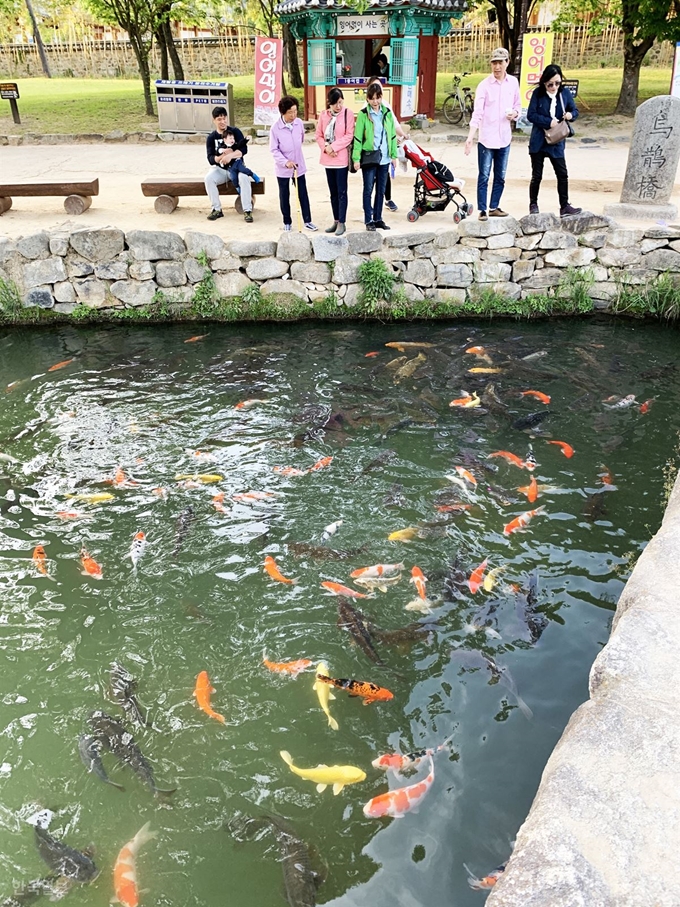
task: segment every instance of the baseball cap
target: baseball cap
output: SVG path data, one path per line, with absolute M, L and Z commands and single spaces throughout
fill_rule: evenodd
M 492 53 L 490 60 L 490 62 L 498 61 L 509 62 L 509 55 L 508 51 L 504 48 L 500 47 L 495 49 Z

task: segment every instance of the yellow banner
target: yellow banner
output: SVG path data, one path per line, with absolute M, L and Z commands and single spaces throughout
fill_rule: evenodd
M 520 94 L 522 107 L 526 109 L 528 107 L 532 92 L 538 83 L 541 75 L 546 66 L 552 62 L 554 35 L 549 32 L 544 33 L 525 33 L 523 40 L 523 46 L 520 85 Z

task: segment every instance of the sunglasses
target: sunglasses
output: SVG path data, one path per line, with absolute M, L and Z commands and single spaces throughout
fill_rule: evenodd
M 562 84 L 560 80 L 553 80 L 546 83 L 546 87 L 550 87 L 555 86 L 557 87 Z

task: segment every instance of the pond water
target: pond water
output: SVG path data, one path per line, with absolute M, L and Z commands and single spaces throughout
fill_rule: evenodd
M 283 905 L 282 847 L 293 840 L 271 830 L 253 834 L 245 819 L 268 811 L 285 818 L 312 850 L 312 867 L 322 875 L 317 902 L 378 907 L 480 904 L 486 895 L 469 888 L 464 864 L 481 877 L 508 858 L 545 764 L 572 711 L 587 698 L 588 669 L 608 637 L 613 610 L 635 559 L 662 519 L 665 465 L 677 449 L 680 414 L 677 331 L 637 322 L 569 321 L 387 325 L 199 326 L 205 336 L 194 341 L 192 326 L 5 330 L 0 340 L 0 671 L 0 897 L 50 871 L 39 856 L 29 822 L 41 808 L 52 811 L 50 833 L 79 850 L 93 842 L 99 878 L 68 893 L 70 903 L 105 906 L 113 895 L 113 868 L 119 849 L 148 821 L 158 836 L 141 850 L 137 866 L 142 905 Z M 157 785 L 178 791 L 159 798 L 109 752 L 101 754 L 107 773 L 123 792 L 85 771 L 77 746 L 97 708 L 125 723 L 153 767 Z M 365 817 L 362 806 L 372 797 L 426 776 L 428 760 L 411 776 L 386 774 L 370 765 L 379 754 L 434 748 L 449 740 L 433 759 L 435 780 L 419 806 L 398 819 Z M 320 660 L 334 677 L 371 681 L 394 692 L 393 700 L 366 705 L 338 689 L 329 707 L 340 728 L 331 730 L 312 687 Z M 329 580 L 367 593 L 349 574 L 360 567 L 404 562 L 400 581 L 353 603 L 320 587 Z M 322 763 L 358 766 L 367 777 L 335 795 L 292 773 L 279 754 L 284 749 L 302 769 Z M 111 698 L 109 679 L 113 660 L 133 674 L 152 726 L 138 728 Z M 207 671 L 222 724 L 198 708 L 193 691 L 201 671 Z M 409 580 L 414 565 L 425 575 L 432 614 L 404 610 L 418 595 Z M 274 663 L 306 658 L 313 666 L 295 679 L 262 666 L 263 650 Z M 473 593 L 467 580 L 485 559 L 496 585 Z M 142 530 L 148 541 L 135 570 L 129 555 L 134 534 Z M 524 529 L 503 534 L 515 516 L 544 507 Z M 361 626 L 360 610 L 371 651 L 356 645 L 346 623 Z M 81 548 L 102 567 L 102 579 L 82 573 Z M 267 554 L 294 584 L 278 582 L 262 570 Z M 512 425 L 532 412 L 545 417 L 531 430 Z M 479 395 L 481 406 L 449 406 L 466 393 Z M 214 484 L 175 478 L 196 473 L 219 477 Z M 531 488 L 534 476 L 539 495 L 532 504 L 518 488 Z M 500 450 L 515 454 L 523 466 L 489 455 Z M 388 540 L 388 534 L 406 529 L 411 541 Z M 99 503 L 71 496 L 112 494 Z M 393 349 L 390 341 L 431 345 Z M 572 445 L 574 456 L 566 457 L 556 440 Z M 339 521 L 336 533 L 324 540 L 324 528 Z M 613 407 L 631 393 L 637 403 Z

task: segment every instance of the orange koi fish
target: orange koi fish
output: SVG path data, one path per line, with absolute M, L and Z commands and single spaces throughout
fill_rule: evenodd
M 476 392 L 471 395 L 466 393 L 465 395 L 459 398 L 452 400 L 449 404 L 450 407 L 472 408 L 480 406 L 481 402 Z
M 509 463 L 523 469 L 526 468 L 526 463 L 519 456 L 507 451 L 496 451 L 488 455 L 488 459 L 500 457 L 504 459 Z
M 210 703 L 211 694 L 216 691 L 211 684 L 207 671 L 201 671 L 197 678 L 194 693 L 198 706 L 210 717 L 224 724 L 226 719 L 220 714 L 213 710 Z
M 537 399 L 541 402 L 547 405 L 551 402 L 551 397 L 539 391 L 533 390 L 526 390 L 528 391 L 521 392 L 520 396 L 524 397 L 529 396 L 533 397 Z
M 530 483 L 528 486 L 520 487 L 517 490 L 526 496 L 530 503 L 534 503 L 538 496 L 538 487 L 535 476 L 532 475 Z
M 385 816 L 397 818 L 402 817 L 414 807 L 420 804 L 431 788 L 434 781 L 434 764 L 432 756 L 427 756 L 429 763 L 429 772 L 425 779 L 410 785 L 385 793 L 373 798 L 364 806 L 363 811 L 367 817 L 377 818 Z
M 565 442 L 555 440 L 551 440 L 546 443 L 560 447 L 561 451 L 565 457 L 570 458 L 574 455 L 574 450 L 572 446 Z
M 398 563 L 396 564 L 379 564 L 356 569 L 350 573 L 350 577 L 354 579 L 360 578 L 367 579 L 377 579 L 389 577 L 401 572 L 404 568 L 404 563 Z
M 424 575 L 422 571 L 418 566 L 414 566 L 411 571 L 411 578 L 410 582 L 414 584 L 418 595 L 420 599 L 427 602 L 426 587 L 427 578 Z
M 66 360 L 59 362 L 49 368 L 48 367 L 48 372 L 53 372 L 61 369 L 65 367 L 74 361 L 74 357 Z
M 167 491 L 165 488 L 161 487 L 157 487 L 152 490 L 152 493 L 161 498 L 166 498 L 167 496 Z
M 267 660 L 266 653 L 263 653 L 263 665 L 270 671 L 274 673 L 280 673 L 289 674 L 295 679 L 302 672 L 312 665 L 312 661 L 305 659 L 300 659 L 289 662 L 278 663 Z
M 367 705 L 373 702 L 380 701 L 389 701 L 393 699 L 393 695 L 390 691 L 371 682 L 358 681 L 350 679 L 335 679 L 323 674 L 317 673 L 316 677 L 319 682 L 347 691 L 351 697 L 359 697 L 363 698 L 363 704 Z
M 454 466 L 455 470 L 462 478 L 470 483 L 475 486 L 477 485 L 477 480 L 468 470 L 461 466 Z
M 79 513 L 76 511 L 57 511 L 56 516 L 63 520 L 76 519 L 83 518 L 84 514 Z
M 306 474 L 308 470 L 301 470 L 301 469 L 289 466 L 287 467 L 275 466 L 273 468 L 273 472 L 285 476 L 302 476 Z
M 526 527 L 533 517 L 543 514 L 545 511 L 545 505 L 538 508 L 526 512 L 513 519 L 510 523 L 506 524 L 503 531 L 505 536 L 509 535 L 518 530 Z
M 253 398 L 238 402 L 234 407 L 234 409 L 238 410 L 249 407 L 256 404 L 260 403 L 264 403 L 269 402 L 265 399 Z
M 88 575 L 94 578 L 101 579 L 103 576 L 102 567 L 92 558 L 84 547 L 81 550 L 81 562 L 83 575 Z
M 216 494 L 212 499 L 213 506 L 215 510 L 221 513 L 228 513 L 228 511 L 224 505 L 224 499 L 225 495 L 224 492 L 219 492 L 221 493 Z
M 468 581 L 468 585 L 472 593 L 475 594 L 483 584 L 485 571 L 488 564 L 488 559 L 485 559 L 472 573 Z
M 113 479 L 108 479 L 104 480 L 104 484 L 113 485 L 117 487 L 127 487 L 139 485 L 139 482 L 127 477 L 123 469 L 119 467 L 116 471 Z
M 463 865 L 468 874 L 468 885 L 474 890 L 488 890 L 495 886 L 496 883 L 505 870 L 508 861 L 506 861 L 487 875 L 487 876 L 480 878 L 475 877 L 467 865 Z
M 599 474 L 599 475 L 603 484 L 607 486 L 614 486 L 614 481 L 613 476 L 610 470 L 605 466 L 600 467 L 605 471 Z
M 472 354 L 482 360 L 488 362 L 486 363 L 492 364 L 492 361 L 486 350 L 483 346 L 472 346 L 465 350 L 465 354 Z
M 452 504 L 435 505 L 435 509 L 439 512 L 446 513 L 457 513 L 466 511 L 471 509 L 473 505 L 471 504 L 456 503 Z
M 655 399 L 656 398 L 650 398 L 642 403 L 639 408 L 639 412 L 642 414 L 648 413 L 651 406 Z
M 115 896 L 114 901 L 119 903 L 125 907 L 138 907 L 139 901 L 139 892 L 137 884 L 136 857 L 141 847 L 146 843 L 156 837 L 156 833 L 149 830 L 150 825 L 148 821 L 137 833 L 119 852 L 114 868 L 114 884 Z
M 202 335 L 195 335 L 182 342 L 187 343 L 194 343 L 206 338 L 209 334 L 206 334 Z
M 361 593 L 341 584 L 334 582 L 326 581 L 321 583 L 321 586 L 330 592 L 336 595 L 341 595 L 354 598 L 369 598 L 369 595 Z
M 269 492 L 252 491 L 250 492 L 231 495 L 233 500 L 239 502 L 263 501 L 276 496 L 275 493 Z
M 365 354 L 365 358 L 373 358 L 379 356 L 379 351 L 373 351 Z
M 446 748 L 450 744 L 453 734 L 440 745 L 434 748 L 411 752 L 406 754 L 392 753 L 383 754 L 372 761 L 372 766 L 377 769 L 381 769 L 385 771 L 390 770 L 397 772 L 403 772 L 417 767 L 424 758 L 433 756 L 438 752 Z
M 44 547 L 42 545 L 38 545 L 33 549 L 32 558 L 33 562 L 37 570 L 44 576 L 49 576 L 46 564 L 47 559 Z
M 276 581 L 287 584 L 295 584 L 298 580 L 287 578 L 282 575 L 273 557 L 268 555 L 265 559 L 263 569 L 270 577 Z
M 330 456 L 320 458 L 315 464 L 314 464 L 309 468 L 308 472 L 319 470 L 328 467 L 331 463 L 334 457 Z

